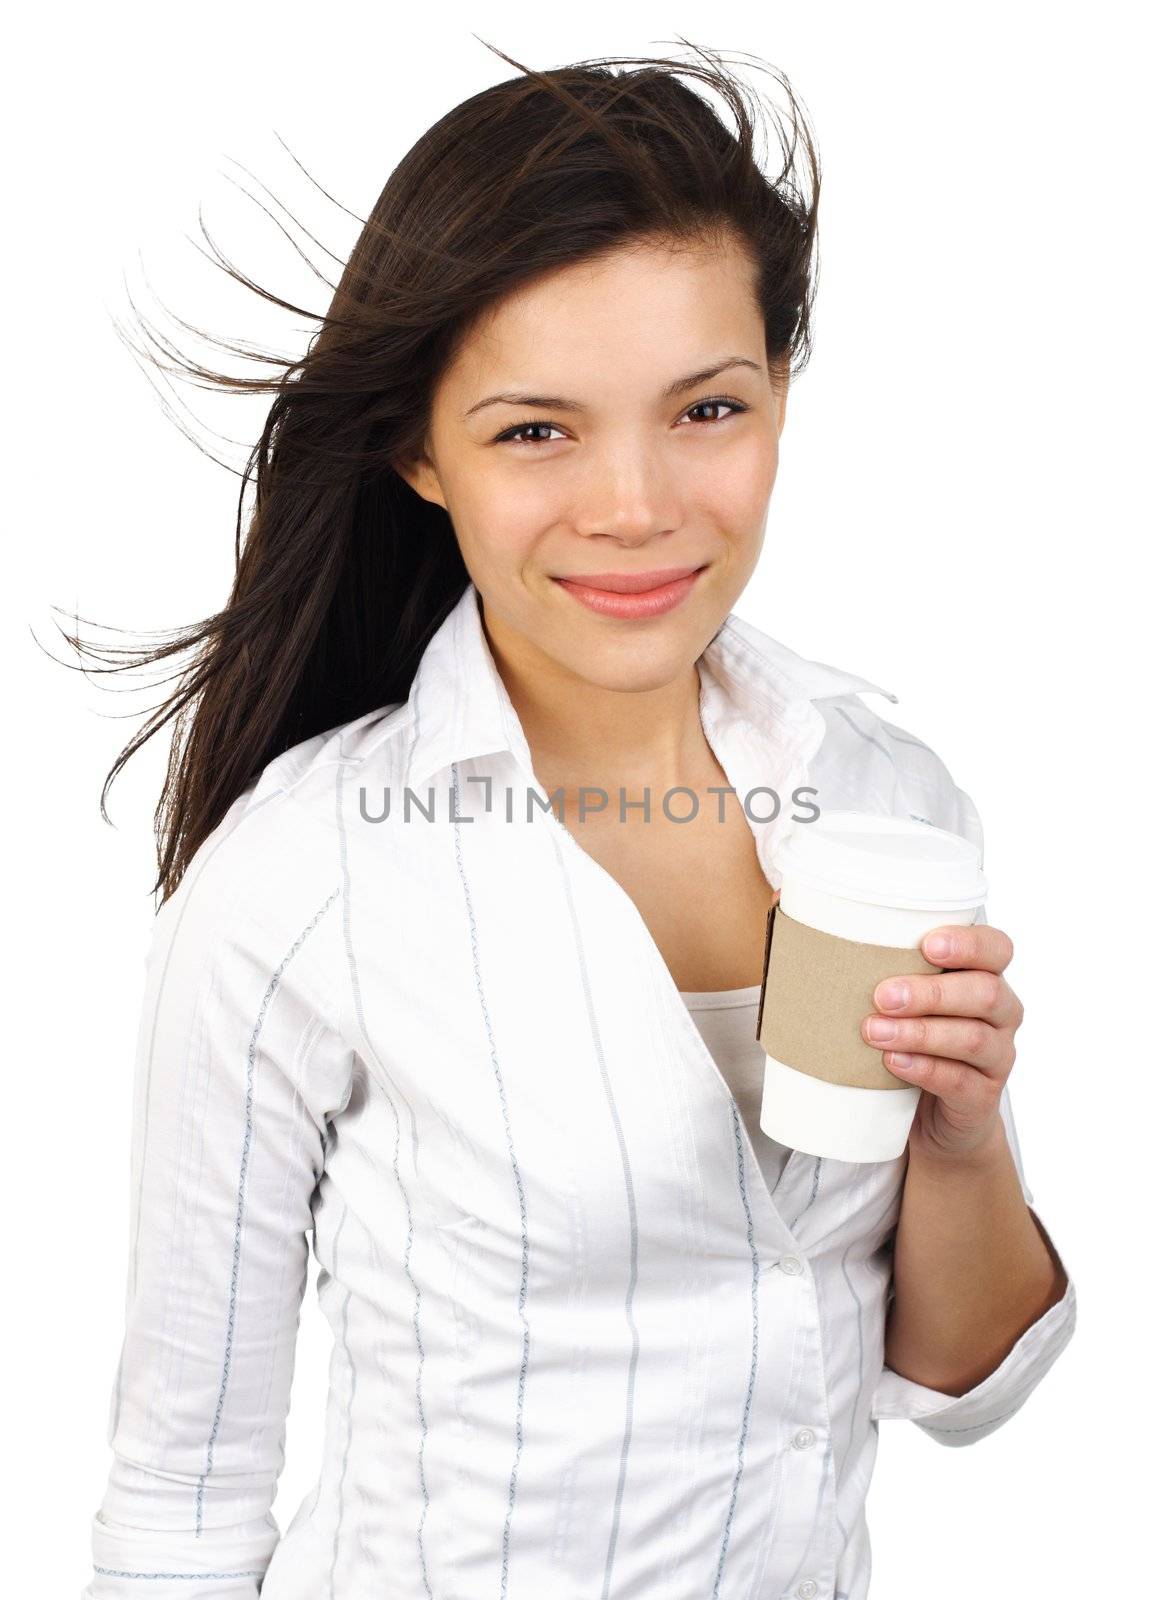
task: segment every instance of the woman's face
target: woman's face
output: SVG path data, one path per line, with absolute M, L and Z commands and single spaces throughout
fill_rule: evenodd
M 620 691 L 661 686 L 692 667 L 743 591 L 759 557 L 776 469 L 787 387 L 772 389 L 765 364 L 764 329 L 746 253 L 736 244 L 684 253 L 642 243 L 600 260 L 557 270 L 512 296 L 471 330 L 435 393 L 423 455 L 397 467 L 421 496 L 447 508 L 470 577 L 482 597 L 486 631 L 511 661 Z M 679 602 L 663 610 L 657 601 L 637 616 L 600 612 L 557 580 L 703 568 Z

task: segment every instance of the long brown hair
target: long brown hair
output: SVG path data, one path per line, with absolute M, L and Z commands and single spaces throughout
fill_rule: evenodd
M 488 45 L 520 73 L 459 103 L 423 134 L 394 169 L 363 227 L 323 316 L 292 304 L 223 263 L 235 281 L 317 325 L 302 356 L 265 377 L 220 374 L 184 357 L 176 367 L 143 352 L 163 371 L 232 390 L 272 392 L 268 418 L 241 474 L 232 590 L 223 610 L 145 651 L 84 644 L 77 634 L 62 634 L 79 655 L 118 662 L 99 671 L 121 671 L 195 651 L 176 688 L 120 753 L 103 784 L 100 809 L 121 766 L 168 720 L 175 719 L 166 779 L 155 813 L 159 873 L 152 892 L 172 894 L 196 850 L 263 767 L 291 746 L 378 708 L 404 701 L 424 648 L 469 581 L 447 511 L 417 496 L 390 464 L 421 448 L 439 375 L 473 322 L 527 280 L 641 239 L 683 246 L 732 233 L 755 261 L 770 373 L 801 371 L 809 351 L 820 169 L 813 135 L 785 75 L 774 72 L 788 102 L 788 121 L 767 111 L 783 146 L 778 176 L 766 177 L 755 151 L 757 96 L 732 77 L 716 54 L 694 46 L 697 62 L 650 57 L 595 58 L 547 71 L 529 69 Z M 730 127 L 701 91 L 706 88 L 727 103 Z M 242 539 L 245 492 L 255 473 L 255 494 Z

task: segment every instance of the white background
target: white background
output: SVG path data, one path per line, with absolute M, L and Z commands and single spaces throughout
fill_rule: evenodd
M 328 295 L 239 183 L 263 200 L 265 184 L 341 258 L 360 224 L 320 196 L 292 158 L 361 218 L 402 153 L 449 106 L 513 72 L 472 31 L 534 67 L 600 54 L 680 53 L 677 33 L 719 51 L 755 53 L 787 72 L 811 114 L 825 170 L 814 360 L 792 391 L 766 553 L 736 609 L 807 655 L 859 672 L 901 696 L 873 707 L 935 748 L 984 815 L 991 920 L 1015 940 L 1010 978 L 1028 1011 L 1011 1084 L 1028 1181 L 1079 1288 L 1075 1339 L 1018 1417 L 975 1447 L 945 1450 L 907 1423 L 885 1424 L 868 1509 L 874 1552 L 873 1600 L 1016 1600 L 1156 1593 L 1163 1487 L 1156 1445 L 1167 1428 L 1163 1299 L 1168 1050 L 1155 988 L 1165 966 L 1167 518 L 1166 127 L 1156 121 L 1165 57 L 1150 6 L 774 4 L 760 10 L 705 5 L 392 9 L 389 5 L 26 8 L 8 37 L 5 346 L 9 393 L 5 629 L 10 970 L 7 1059 L 9 1296 L 6 1419 L 9 1592 L 74 1596 L 89 1577 L 89 1521 L 105 1485 L 107 1409 L 123 1325 L 131 1064 L 155 867 L 152 822 L 171 729 L 154 738 L 112 787 L 110 828 L 97 814 L 106 769 L 164 691 L 80 676 L 53 625 L 70 614 L 150 636 L 218 610 L 230 585 L 237 482 L 184 437 L 112 330 L 136 305 L 190 354 L 219 358 L 165 315 L 247 342 L 300 354 L 310 327 L 234 286 L 197 252 L 201 206 L 215 242 L 254 278 L 320 312 Z M 317 1474 L 327 1347 L 311 1269 L 276 1518 L 283 1529 Z M 238 469 L 265 405 L 181 388 L 204 446 Z

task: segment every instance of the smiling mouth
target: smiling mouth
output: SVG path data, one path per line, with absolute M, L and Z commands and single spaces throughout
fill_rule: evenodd
M 624 594 L 639 594 L 662 588 L 702 570 L 702 566 L 697 565 L 632 574 L 611 573 L 558 576 L 553 580 L 562 583 L 571 583 L 581 587 L 605 593 Z
M 557 578 L 553 580 L 561 590 L 590 611 L 613 622 L 626 624 L 651 623 L 684 605 L 700 581 L 709 564 L 700 567 L 680 568 L 636 574 L 597 574 L 585 579 Z

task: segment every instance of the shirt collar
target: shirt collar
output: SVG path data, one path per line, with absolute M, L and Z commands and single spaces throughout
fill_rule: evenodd
M 475 585 L 470 582 L 426 646 L 407 697 L 412 740 L 405 783 L 420 794 L 439 771 L 454 763 L 501 752 L 512 753 L 525 774 L 532 775 L 531 753 L 522 726 L 504 686 L 484 632 Z M 811 701 L 865 690 L 878 693 L 897 704 L 897 695 L 853 673 L 802 656 L 732 612 L 702 653 L 702 665 L 716 678 L 731 709 L 749 721 L 803 714 Z

